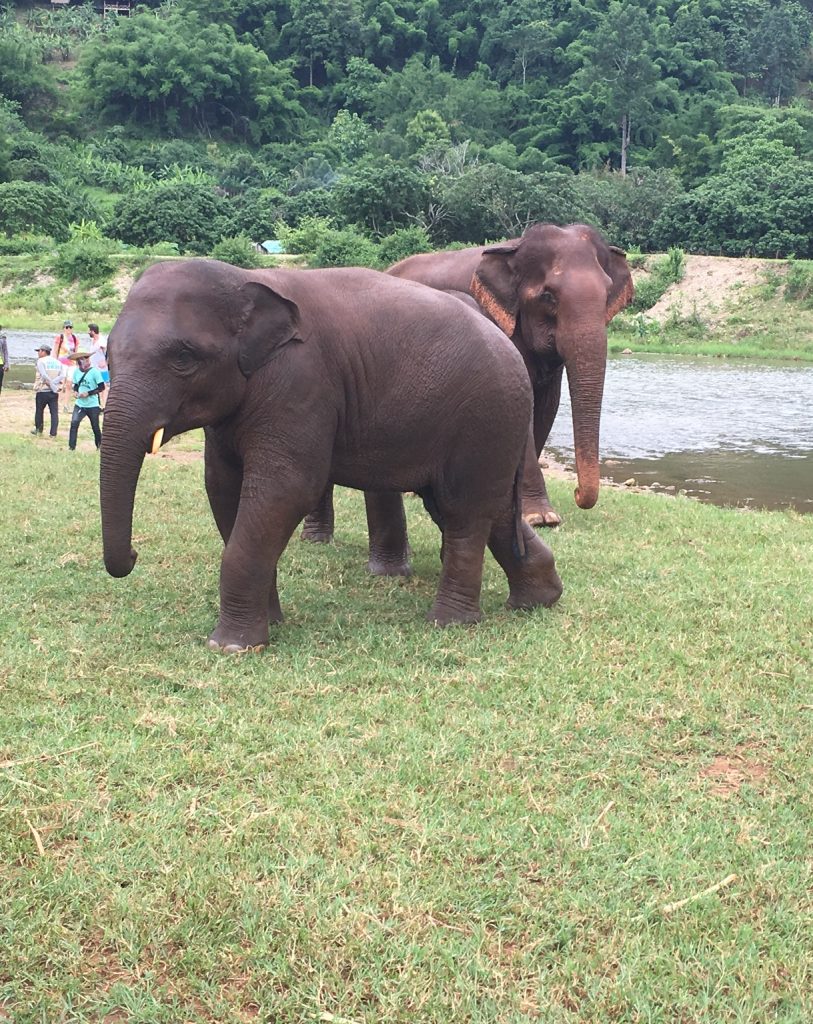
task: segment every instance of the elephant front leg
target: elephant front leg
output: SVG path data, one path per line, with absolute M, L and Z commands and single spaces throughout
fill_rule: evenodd
M 522 495 L 523 519 L 531 526 L 555 527 L 561 523 L 561 518 L 550 502 L 543 473 L 539 465 L 539 458 L 549 435 L 559 407 L 562 371 L 560 367 L 548 380 L 544 388 L 534 388 L 534 398 L 533 419 L 526 448 L 523 469 L 523 486 Z
M 224 543 L 228 543 L 237 517 L 243 478 L 242 460 L 225 445 L 211 428 L 207 428 L 205 432 L 206 437 L 205 450 L 205 485 L 212 513 Z M 283 618 L 276 587 L 276 572 L 274 572 L 268 599 L 268 622 L 283 622 Z
M 205 428 L 205 487 L 213 516 L 224 543 L 228 543 L 237 516 L 243 479 L 243 468 L 241 459 L 220 439 L 212 428 Z
M 368 569 L 373 575 L 396 576 L 408 576 L 412 573 L 409 561 L 410 550 L 408 542 L 406 520 L 402 495 L 397 492 L 365 492 L 365 500 L 369 540 L 369 554 Z
M 315 543 L 331 543 L 334 533 L 334 523 L 333 484 L 327 487 L 315 508 L 305 516 L 302 530 L 299 539 Z
M 222 557 L 220 583 L 220 613 L 217 625 L 209 638 L 209 646 L 227 653 L 235 653 L 267 646 L 269 639 L 268 622 L 282 619 L 276 584 L 277 562 L 308 505 L 301 506 L 289 501 L 278 501 L 255 506 L 243 497 L 235 525 Z

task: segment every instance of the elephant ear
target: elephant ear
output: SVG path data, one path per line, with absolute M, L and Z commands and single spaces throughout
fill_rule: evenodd
M 507 336 L 511 337 L 515 331 L 519 305 L 516 276 L 511 264 L 511 258 L 517 251 L 521 241 L 518 240 L 487 248 L 483 252 L 481 260 L 473 275 L 470 290 L 483 312 L 495 322 Z
M 296 303 L 260 282 L 250 282 L 242 286 L 243 310 L 238 335 L 238 361 L 241 372 L 248 378 L 288 344 L 302 340 L 298 333 L 300 322 L 299 309 Z
M 610 245 L 608 264 L 604 269 L 610 277 L 612 282 L 608 296 L 606 318 L 607 325 L 613 319 L 615 315 L 631 303 L 634 297 L 634 286 L 624 250 L 616 246 Z

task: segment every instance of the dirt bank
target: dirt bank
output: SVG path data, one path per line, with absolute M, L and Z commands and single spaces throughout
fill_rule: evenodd
M 657 303 L 646 312 L 646 316 L 661 323 L 674 316 L 684 319 L 695 317 L 710 325 L 718 324 L 724 320 L 734 304 L 743 295 L 743 289 L 757 286 L 763 282 L 767 270 L 771 269 L 782 274 L 788 265 L 783 261 L 686 255 L 685 260 L 685 275 L 681 281 L 670 286 Z

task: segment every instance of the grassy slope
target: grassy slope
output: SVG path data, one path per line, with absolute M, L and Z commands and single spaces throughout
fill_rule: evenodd
M 345 493 L 339 507 L 339 543 L 327 549 L 291 542 L 280 571 L 285 622 L 264 655 L 227 660 L 202 643 L 216 616 L 219 543 L 206 507 L 200 462 L 147 461 L 136 510 L 137 569 L 128 580 L 111 581 L 100 566 L 96 455 L 2 435 L 0 457 L 4 499 L 0 777 L 0 1012 L 20 1024 L 37 1021 L 495 1021 L 808 1022 L 813 1015 L 810 738 L 813 666 L 813 520 L 792 514 L 734 512 L 677 499 L 607 490 L 591 513 L 575 509 L 568 484 L 550 483 L 566 523 L 549 537 L 567 590 L 556 609 L 523 615 L 503 611 L 504 581 L 488 561 L 481 626 L 439 632 L 422 623 L 437 577 L 437 537 L 414 501 L 408 505 L 416 572 L 409 582 L 367 578 L 361 496 Z M 663 909 L 732 875 L 737 880 L 670 913 Z

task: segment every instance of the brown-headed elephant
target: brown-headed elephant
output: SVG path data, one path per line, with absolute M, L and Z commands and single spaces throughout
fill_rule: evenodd
M 442 575 L 429 619 L 439 624 L 477 621 L 485 544 L 508 576 L 510 607 L 552 605 L 562 592 L 551 552 L 520 518 L 519 501 L 523 451 L 531 409 L 531 394 L 521 357 L 495 326 L 455 298 L 414 283 L 364 269 L 245 271 L 213 260 L 187 260 L 151 266 L 133 286 L 109 337 L 108 352 L 112 379 L 101 452 L 101 509 L 105 566 L 113 577 L 129 575 L 137 557 L 131 546 L 134 496 L 144 456 L 170 438 L 192 428 L 205 427 L 205 484 L 211 508 L 225 545 L 221 563 L 219 620 L 208 641 L 212 647 L 234 652 L 267 644 L 269 622 L 282 620 L 276 584 L 277 561 L 298 523 L 332 482 L 381 493 L 383 502 L 405 490 L 417 490 L 443 531 Z
M 557 525 L 561 519 L 550 503 L 538 461 L 558 410 L 563 371 L 566 367 L 571 399 L 578 484 L 575 497 L 580 508 L 589 509 L 597 502 L 599 487 L 599 431 L 607 348 L 607 325 L 634 297 L 634 288 L 624 252 L 608 244 L 598 231 L 582 223 L 561 227 L 551 224 L 533 224 L 520 238 L 485 247 L 416 255 L 395 264 L 387 271 L 391 276 L 418 281 L 436 289 L 471 294 L 483 312 L 507 334 L 523 357 L 533 389 L 533 438 L 526 452 L 523 492 L 523 516 L 533 525 Z

